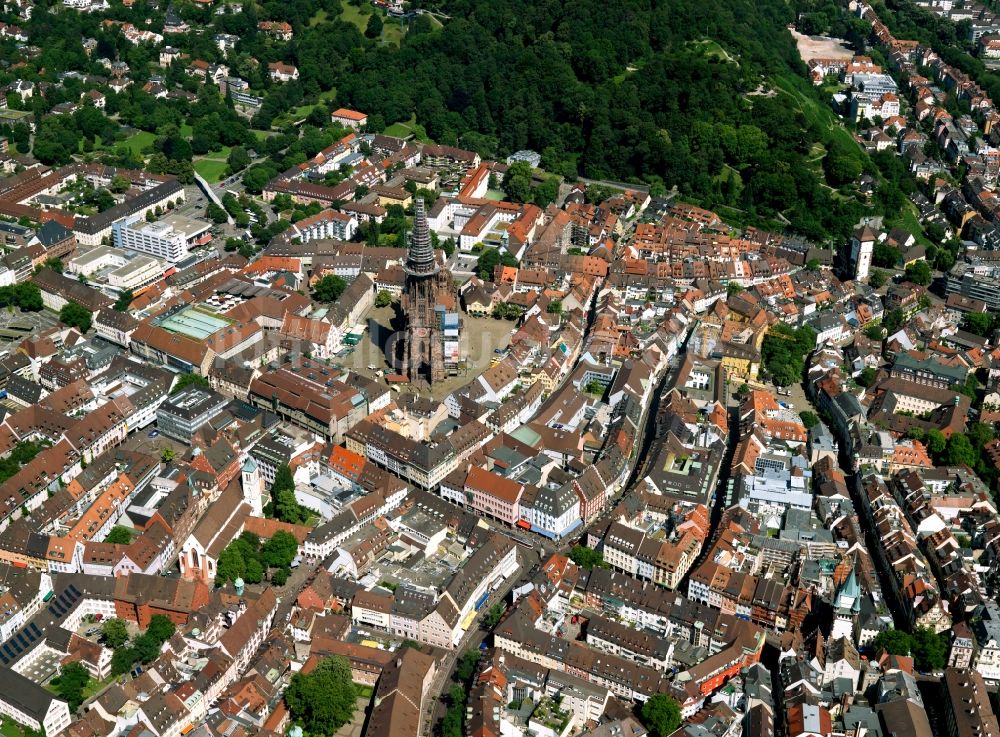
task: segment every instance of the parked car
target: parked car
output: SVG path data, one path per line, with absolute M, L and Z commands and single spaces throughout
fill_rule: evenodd
M 155 429 L 149 432 L 148 435 L 149 438 L 154 438 L 158 436 L 159 435 L 159 431 Z

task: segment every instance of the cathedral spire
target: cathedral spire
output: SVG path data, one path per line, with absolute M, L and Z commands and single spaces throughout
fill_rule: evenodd
M 414 203 L 414 221 L 409 240 L 409 248 L 405 268 L 408 273 L 419 276 L 434 274 L 440 269 L 435 257 L 425 212 L 424 202 L 422 198 L 417 198 Z

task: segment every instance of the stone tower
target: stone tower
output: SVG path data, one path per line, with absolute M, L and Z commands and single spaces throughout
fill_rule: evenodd
M 417 198 L 414 204 L 414 222 L 410 237 L 407 259 L 404 265 L 405 283 L 401 304 L 406 323 L 405 333 L 403 338 L 400 373 L 408 377 L 411 382 L 422 380 L 432 383 L 445 379 L 444 342 L 442 330 L 435 308 L 452 288 L 450 271 L 441 268 L 434 255 L 423 199 Z

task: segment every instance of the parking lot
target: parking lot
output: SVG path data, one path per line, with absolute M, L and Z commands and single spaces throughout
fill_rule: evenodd
M 25 312 L 13 307 L 9 307 L 0 311 L 0 342 L 8 343 L 19 341 L 26 337 L 46 330 L 56 325 L 59 320 L 55 314 L 46 310 L 38 312 Z

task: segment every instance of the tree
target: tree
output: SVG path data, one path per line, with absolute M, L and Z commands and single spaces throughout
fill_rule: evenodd
M 127 312 L 134 298 L 134 292 L 130 289 L 126 289 L 120 293 L 114 305 L 114 311 Z
M 119 194 L 127 192 L 131 186 L 130 181 L 125 177 L 121 175 L 115 175 L 112 179 L 109 188 L 111 192 Z
M 188 387 L 193 386 L 197 386 L 205 388 L 210 388 L 210 383 L 207 378 L 199 374 L 189 373 L 185 373 L 178 377 L 171 390 L 171 394 L 176 394 Z
M 808 429 L 810 429 L 818 424 L 819 424 L 819 417 L 813 412 L 807 410 L 799 413 L 803 424 Z
M 811 327 L 805 326 L 795 329 L 780 323 L 770 328 L 762 343 L 762 356 L 765 369 L 777 386 L 787 386 L 800 382 L 805 369 L 805 356 L 815 347 L 816 333 Z
M 925 436 L 925 440 L 928 451 L 933 457 L 939 457 L 944 453 L 948 441 L 946 437 L 941 431 L 936 428 L 929 429 Z
M 873 289 L 878 289 L 885 285 L 888 278 L 885 272 L 879 269 L 872 269 L 869 275 L 869 284 Z
M 260 194 L 271 179 L 278 174 L 277 169 L 271 166 L 257 164 L 248 168 L 243 175 L 242 181 L 247 191 L 253 194 Z
M 305 522 L 308 517 L 308 513 L 297 501 L 293 491 L 283 490 L 278 493 L 274 503 L 274 516 L 281 521 L 294 524 L 299 524 Z
M 562 314 L 563 308 L 561 300 L 553 300 L 547 305 L 546 312 L 549 314 L 553 314 L 558 315 Z
M 262 547 L 262 560 L 268 567 L 277 568 L 287 567 L 294 559 L 298 550 L 298 542 L 294 536 L 284 530 L 278 530 Z
M 350 663 L 340 655 L 321 660 L 314 670 L 307 674 L 297 673 L 293 675 L 284 697 L 293 721 L 302 725 L 307 733 L 314 734 L 332 734 L 352 718 L 358 690 L 352 679 Z
M 235 173 L 244 169 L 250 165 L 251 161 L 250 157 L 246 149 L 241 146 L 236 146 L 231 149 L 227 159 L 227 163 L 230 173 Z
M 883 242 L 874 244 L 872 260 L 875 266 L 886 268 L 894 268 L 897 264 L 900 258 L 900 251 L 895 247 L 888 245 Z
M 229 216 L 225 209 L 213 202 L 209 202 L 206 208 L 206 213 L 207 217 L 217 224 L 227 223 Z
M 84 689 L 90 680 L 90 676 L 85 667 L 76 660 L 61 667 L 58 678 L 53 682 L 60 697 L 68 703 L 70 712 L 74 713 L 80 706 L 84 700 L 83 693 Z
M 47 268 L 52 270 L 59 274 L 64 273 L 64 264 L 62 260 L 58 258 L 52 258 L 50 257 L 44 261 L 41 268 Z
M 59 315 L 60 321 L 68 326 L 78 328 L 82 334 L 88 332 L 91 326 L 92 318 L 92 313 L 80 305 L 74 302 L 67 302 L 61 309 Z
M 515 161 L 508 166 L 503 181 L 503 190 L 511 201 L 520 203 L 527 202 L 532 196 L 532 168 L 526 161 Z
M 909 634 L 903 631 L 890 628 L 878 633 L 872 644 L 873 650 L 877 653 L 884 651 L 893 655 L 910 655 L 912 644 L 911 639 Z
M 682 720 L 680 708 L 676 701 L 667 694 L 658 693 L 651 696 L 643 705 L 640 711 L 640 719 L 653 737 L 666 737 L 675 731 L 680 725 Z
M 243 578 L 247 570 L 247 564 L 239 547 L 231 545 L 227 545 L 221 552 L 217 561 L 215 578 L 216 584 L 223 584 L 228 581 L 234 581 L 238 578 Z
M 925 261 L 921 260 L 907 266 L 904 273 L 906 279 L 911 282 L 920 286 L 926 286 L 930 284 L 932 280 L 932 271 L 930 265 Z
M 134 649 L 129 647 L 120 647 L 114 651 L 111 663 L 111 671 L 113 675 L 120 675 L 128 672 L 131 668 L 138 658 Z
M 486 248 L 482 252 L 477 260 L 476 269 L 478 277 L 484 280 L 492 280 L 495 268 L 499 265 L 514 267 L 518 267 L 518 262 L 506 249 Z
M 385 307 L 389 305 L 393 302 L 393 297 L 387 290 L 380 290 L 376 295 L 374 303 L 376 307 Z
M 835 143 L 831 146 L 823 160 L 824 171 L 830 184 L 837 187 L 854 182 L 862 174 L 862 162 L 860 156 L 860 152 L 856 146 L 843 143 L 838 138 Z
M 969 312 L 964 314 L 962 320 L 962 328 L 967 331 L 987 338 L 992 331 L 993 324 L 993 320 L 990 314 L 984 313 Z
M 805 266 L 806 270 L 810 272 L 819 272 L 821 265 L 819 259 L 813 258 L 808 260 Z
M 127 643 L 129 636 L 127 626 L 124 620 L 117 618 L 108 618 L 102 623 L 101 630 L 101 635 L 105 645 L 109 648 L 116 650 L 122 647 Z
M 483 621 L 485 629 L 492 630 L 500 621 L 506 611 L 506 607 L 501 603 L 496 603 L 487 611 Z
M 276 469 L 275 479 L 272 485 L 272 496 L 281 491 L 286 490 L 294 491 L 295 485 L 294 479 L 290 468 L 287 464 L 283 464 Z
M 312 296 L 316 301 L 330 303 L 335 302 L 347 288 L 347 282 L 341 277 L 331 274 L 327 274 L 317 281 L 313 289 Z
M 531 198 L 533 203 L 542 208 L 546 208 L 550 204 L 556 200 L 559 190 L 559 178 L 555 176 L 549 176 L 544 179 L 541 184 L 534 188 Z
M 275 586 L 284 586 L 286 583 L 289 576 L 289 569 L 285 568 L 277 568 L 271 575 L 271 583 Z
M 953 466 L 966 465 L 974 469 L 979 456 L 978 451 L 973 447 L 969 439 L 965 434 L 959 433 L 954 433 L 947 439 L 947 449 L 946 454 L 947 464 Z
M 481 657 L 481 652 L 477 649 L 471 649 L 465 651 L 456 665 L 455 670 L 455 675 L 458 681 L 464 684 L 469 684 L 476 672 L 477 667 Z
M 949 642 L 947 634 L 943 633 L 936 633 L 932 628 L 924 626 L 918 626 L 914 631 L 911 638 L 912 644 L 912 651 L 916 667 L 919 671 L 930 672 L 942 670 L 947 665 Z
M 171 448 L 168 447 L 163 450 L 161 454 L 161 458 L 162 462 L 167 463 L 171 462 L 175 456 L 175 451 Z
M 126 545 L 130 543 L 132 539 L 132 533 L 131 529 L 120 525 L 114 525 L 104 540 L 105 543 L 119 544 Z
M 877 370 L 872 367 L 865 367 L 860 373 L 856 379 L 856 381 L 861 387 L 869 388 L 873 386 L 877 377 Z
M 176 626 L 167 616 L 160 614 L 154 614 L 151 618 L 145 634 L 150 637 L 155 639 L 162 643 L 166 641 L 172 637 L 176 631 Z
M 569 554 L 570 559 L 579 566 L 586 569 L 591 569 L 605 566 L 603 556 L 600 552 L 588 547 L 580 545 L 576 545 L 571 550 Z
M 256 558 L 251 558 L 246 561 L 246 568 L 243 577 L 246 583 L 260 583 L 264 577 L 264 567 L 260 560 Z
M 377 13 L 373 13 L 369 18 L 365 31 L 365 36 L 370 39 L 375 39 L 380 37 L 383 30 L 383 23 L 379 14 Z

